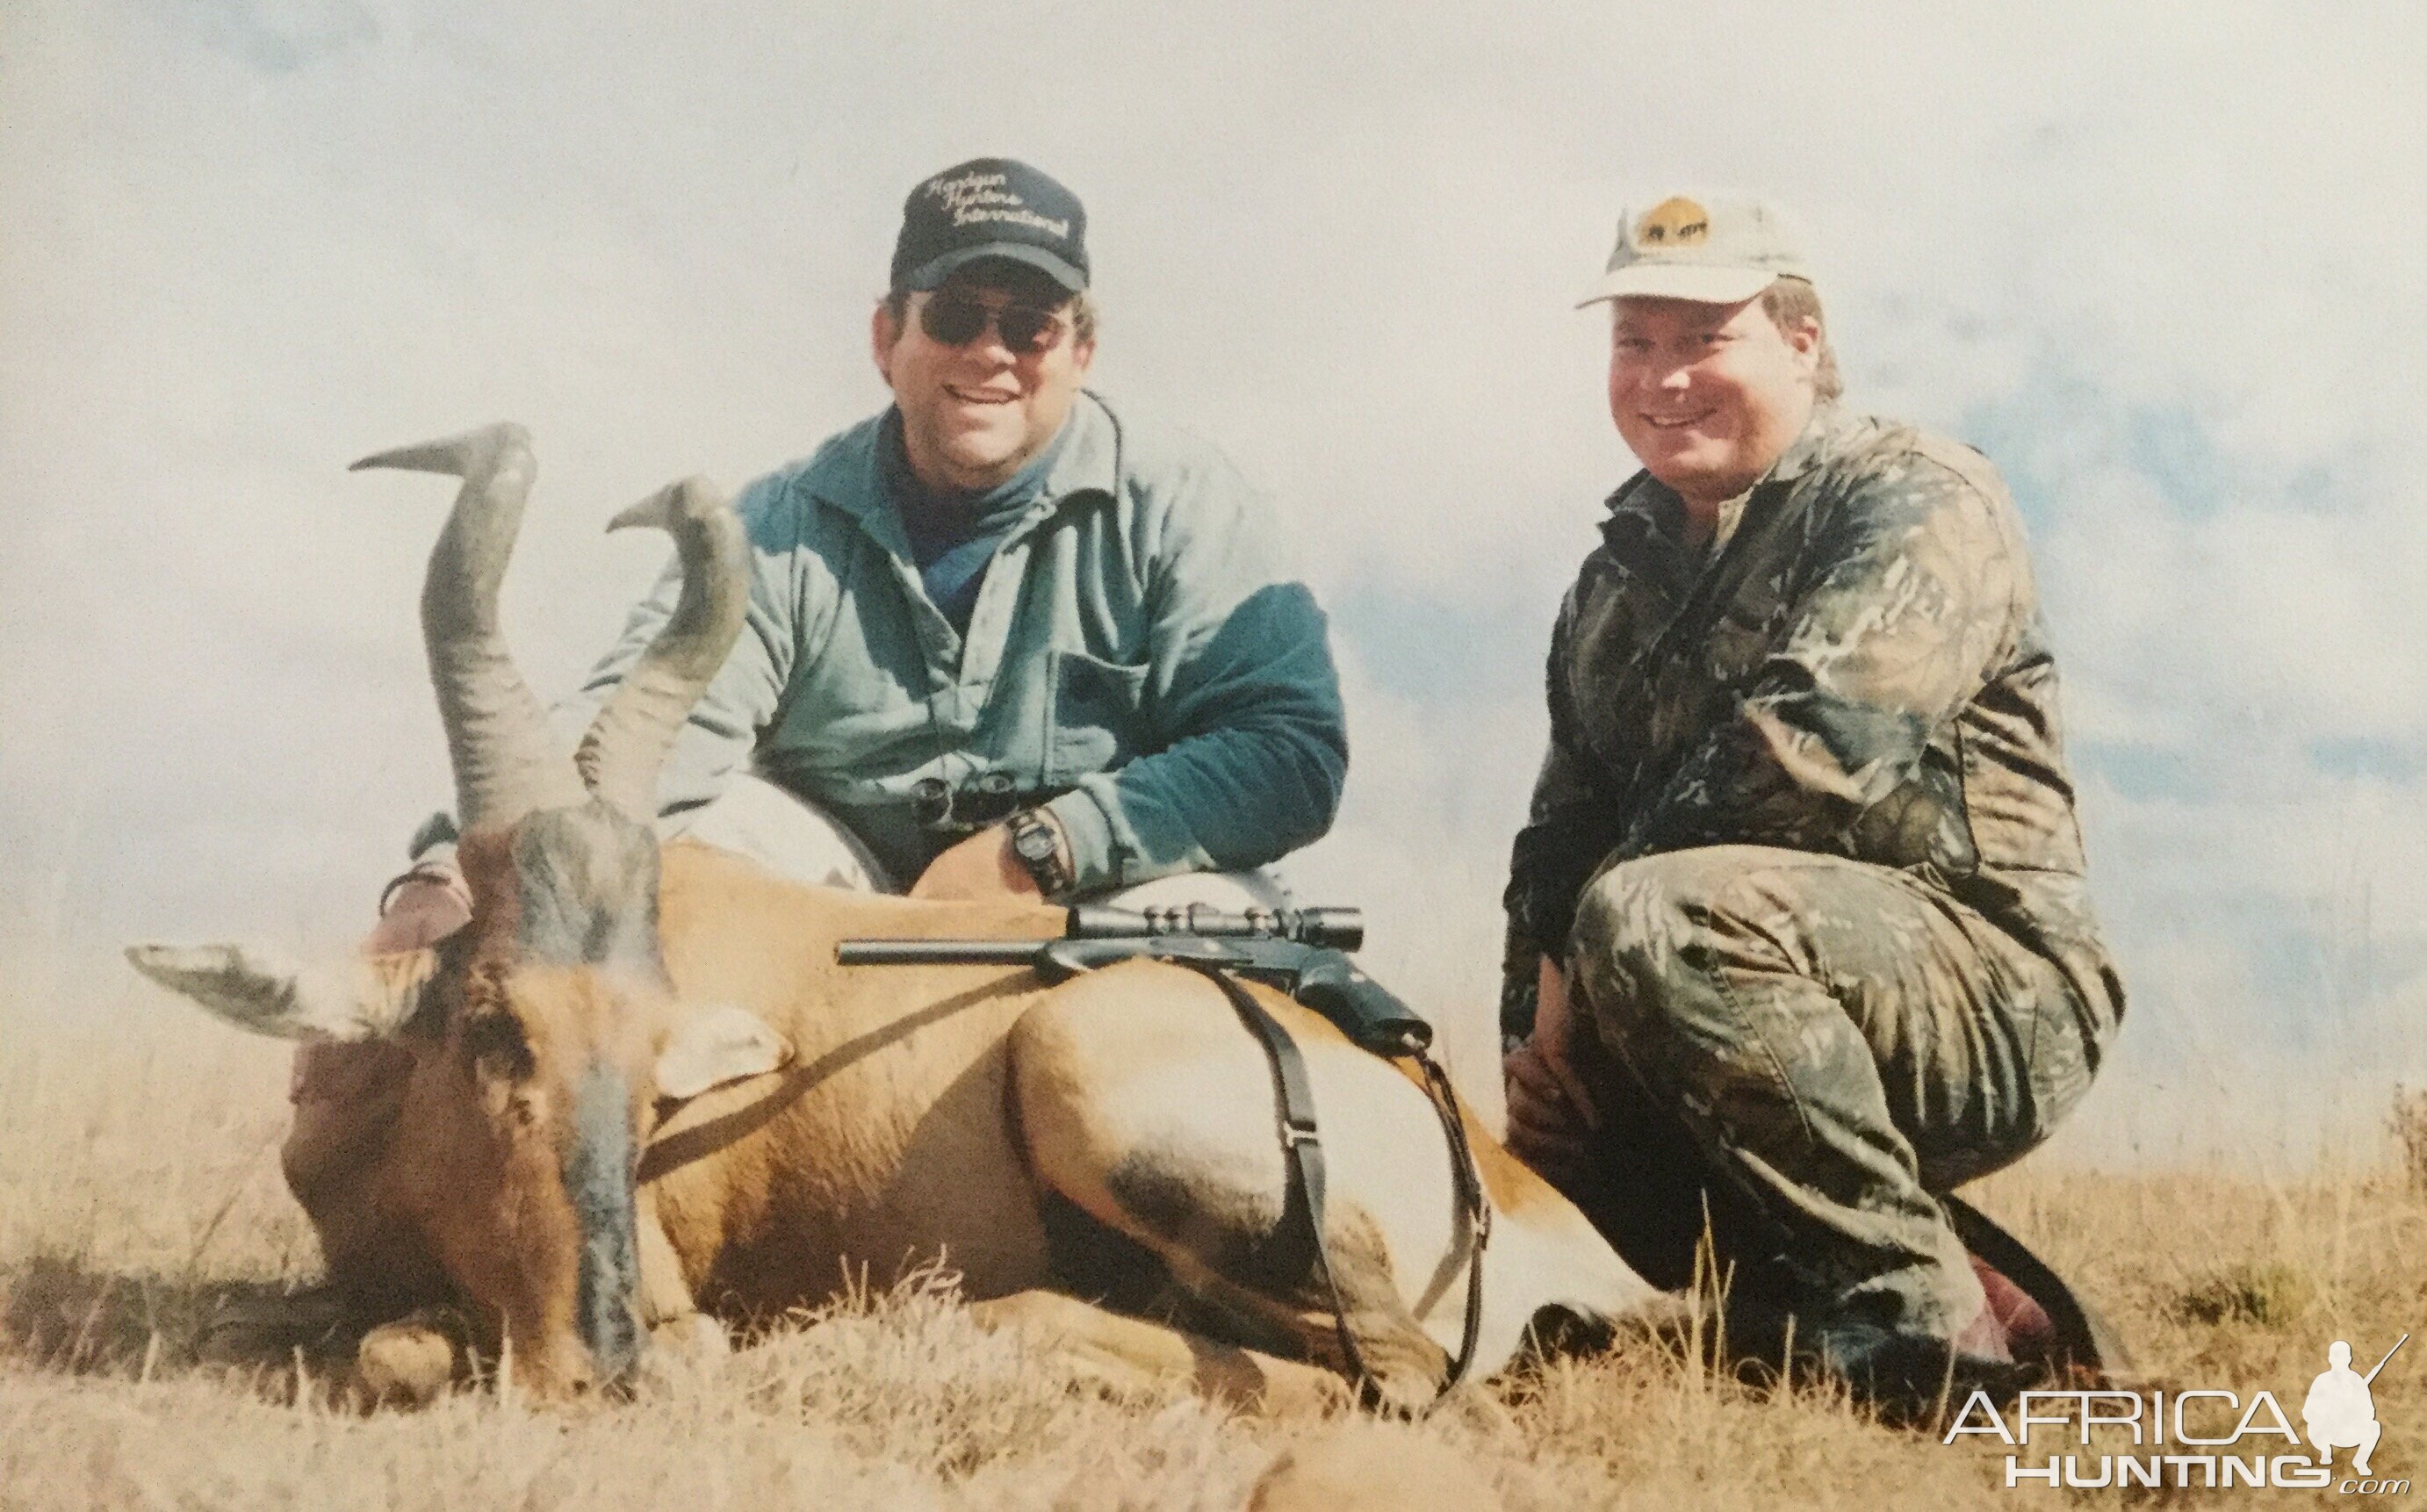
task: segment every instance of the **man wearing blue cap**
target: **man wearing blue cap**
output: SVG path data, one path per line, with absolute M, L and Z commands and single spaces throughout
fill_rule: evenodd
M 1083 206 L 1063 185 L 1022 162 L 981 157 L 928 177 L 909 193 L 871 346 L 894 402 L 739 496 L 757 568 L 748 628 L 680 737 L 660 788 L 667 829 L 742 852 L 801 879 L 945 899 L 1010 894 L 1271 905 L 1284 900 L 1264 865 L 1323 835 L 1334 815 L 1346 767 L 1344 724 L 1323 613 L 1284 564 L 1283 534 L 1224 457 L 1082 386 L 1096 349 Z M 398 949 L 461 921 L 441 828 L 424 837 L 417 882 L 398 888 L 379 945 Z M 679 576 L 672 568 L 582 690 L 588 705 L 603 700 L 671 612 Z
M 1937 1197 L 2040 1144 L 2087 1090 L 2123 1010 L 2122 990 L 2094 922 L 2061 744 L 2057 683 L 2020 522 L 1998 475 L 1977 451 L 1912 428 L 1846 411 L 1809 269 L 1775 207 L 1722 196 L 1675 195 L 1626 217 L 1604 275 L 1585 301 L 1611 308 L 1610 413 L 1644 469 L 1611 496 L 1603 538 L 1561 608 L 1549 662 L 1551 743 L 1511 864 L 1507 1011 L 1512 1147 L 1563 1180 L 1648 1276 L 1682 1285 L 1706 1220 L 1732 1271 L 1740 1316 L 1793 1317 L 1798 1343 L 1886 1400 L 1929 1400 L 1947 1378 L 2012 1384 L 2006 1326 Z
M 1224 457 L 1082 388 L 1096 348 L 1083 207 L 1047 174 L 1011 159 L 981 158 L 928 177 L 910 192 L 871 343 L 894 403 L 741 496 L 759 573 L 749 632 L 695 712 L 660 789 L 670 819 L 700 837 L 759 853 L 783 869 L 936 898 L 1025 892 L 1067 901 L 1191 873 L 1235 873 L 1229 885 L 1193 884 L 1191 897 L 1232 904 L 1280 901 L 1262 867 L 1327 831 L 1345 775 L 1345 730 L 1323 614 L 1284 565 L 1281 532 Z M 590 682 L 588 696 L 601 698 L 672 610 L 671 575 Z M 858 869 L 827 862 L 821 816 L 830 816 Z M 761 789 L 725 804 L 744 766 L 808 810 Z
M 1323 613 L 1284 562 L 1283 532 L 1221 454 L 1082 387 L 1096 348 L 1083 207 L 1064 186 L 1021 162 L 984 157 L 938 172 L 911 190 L 871 338 L 893 404 L 739 496 L 755 570 L 746 630 L 680 734 L 660 783 L 661 828 L 742 853 L 794 880 L 941 899 L 1017 895 L 1240 908 L 1289 902 L 1267 864 L 1325 834 L 1336 811 L 1347 764 L 1344 720 Z M 379 1122 L 400 1070 L 386 1046 L 306 1046 L 295 1063 L 296 1126 L 284 1153 L 291 1186 L 344 1180 L 380 1149 Z M 443 815 L 416 837 L 415 868 L 390 887 L 369 950 L 408 951 L 451 934 L 470 914 Z M 565 713 L 581 727 L 672 613 L 680 575 L 672 567 Z

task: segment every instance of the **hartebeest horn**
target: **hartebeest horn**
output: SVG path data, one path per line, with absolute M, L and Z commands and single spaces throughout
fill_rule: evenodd
M 431 555 L 421 604 L 424 638 L 456 782 L 459 823 L 464 828 L 509 825 L 534 809 L 581 805 L 587 798 L 576 774 L 554 745 L 544 710 L 517 672 L 497 627 L 497 595 L 536 469 L 527 431 L 502 422 L 445 440 L 382 452 L 352 463 L 353 469 L 396 468 L 456 476 L 464 480 L 448 523 Z
M 576 753 L 575 765 L 595 797 L 642 823 L 653 822 L 657 815 L 657 785 L 665 757 L 695 703 L 725 662 L 744 625 L 749 594 L 745 535 L 724 494 L 705 479 L 693 478 L 668 486 L 615 517 L 609 529 L 651 525 L 673 534 L 684 574 L 677 602 L 665 625 L 600 709 Z

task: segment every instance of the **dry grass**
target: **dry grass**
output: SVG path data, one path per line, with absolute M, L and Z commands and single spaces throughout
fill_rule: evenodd
M 2404 1085 L 2397 1089 L 2388 1116 L 2388 1130 L 2401 1166 L 2416 1194 L 2427 1198 L 2427 1087 Z
M 1183 1395 L 1115 1400 L 1006 1341 L 979 1334 L 936 1285 L 913 1285 L 785 1329 L 715 1368 L 651 1385 L 631 1404 L 542 1411 L 489 1393 L 464 1393 L 422 1413 L 353 1416 L 318 1407 L 293 1366 L 235 1380 L 194 1363 L 201 1327 L 221 1299 L 306 1285 L 317 1264 L 307 1231 L 277 1180 L 273 1148 L 284 1129 L 284 1053 L 170 1012 L 78 1026 L 0 1007 L 0 1508 L 551 1507 L 1236 1508 L 1276 1453 L 1341 1427 L 1242 1421 Z M 2108 1306 L 2152 1371 L 2181 1385 L 2272 1390 L 2291 1411 L 2337 1336 L 2370 1361 L 2397 1334 L 2427 1320 L 2427 1195 L 2393 1161 L 2380 1173 L 2335 1174 L 2283 1187 L 2195 1174 L 2130 1178 L 2028 1169 L 1988 1183 L 1978 1195 Z M 1825 1389 L 1767 1392 L 1723 1381 L 1667 1353 L 1642 1348 L 1479 1390 L 1421 1423 L 1359 1427 L 1384 1439 L 1375 1462 L 1413 1464 L 1442 1449 L 1490 1481 L 1507 1508 L 1762 1506 L 1933 1508 L 2010 1502 L 1989 1452 L 1874 1425 Z M 2411 1476 L 2427 1465 L 2427 1364 L 2412 1351 L 2379 1381 L 2380 1470 Z

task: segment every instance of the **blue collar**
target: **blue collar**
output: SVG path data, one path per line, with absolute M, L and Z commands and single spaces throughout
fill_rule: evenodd
M 1071 427 L 1068 417 L 1045 447 L 1008 480 L 979 492 L 937 490 L 916 477 L 906 454 L 899 408 L 882 416 L 877 449 L 882 485 L 903 519 L 922 570 L 930 558 L 962 541 L 980 535 L 998 535 L 1006 531 L 1042 493 L 1043 484 L 1068 438 Z
M 905 530 L 886 489 L 882 447 L 888 410 L 839 435 L 814 458 L 799 483 L 813 498 L 852 515 L 868 534 L 907 561 L 910 555 Z M 1118 490 L 1120 471 L 1119 425 L 1099 397 L 1083 389 L 1054 446 L 1042 486 L 1013 531 L 1084 497 L 1112 497 Z

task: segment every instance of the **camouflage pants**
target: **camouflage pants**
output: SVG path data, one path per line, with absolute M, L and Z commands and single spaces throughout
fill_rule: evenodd
M 1984 1297 L 1963 1250 L 1932 1195 L 2013 1162 L 2044 1140 L 2086 1090 L 2099 1051 L 2075 993 L 2056 967 L 1944 892 L 1905 872 L 1831 856 L 1762 847 L 1723 845 L 1645 857 L 1608 868 L 1586 889 L 1572 942 L 1590 1071 L 1611 1106 L 1610 1128 L 1680 1129 L 1704 1179 L 1711 1223 L 1738 1266 L 1777 1290 L 1806 1329 L 1849 1344 L 1882 1332 L 1954 1339 L 1979 1315 Z M 1656 1154 L 1604 1147 L 1607 1160 L 1641 1162 Z

